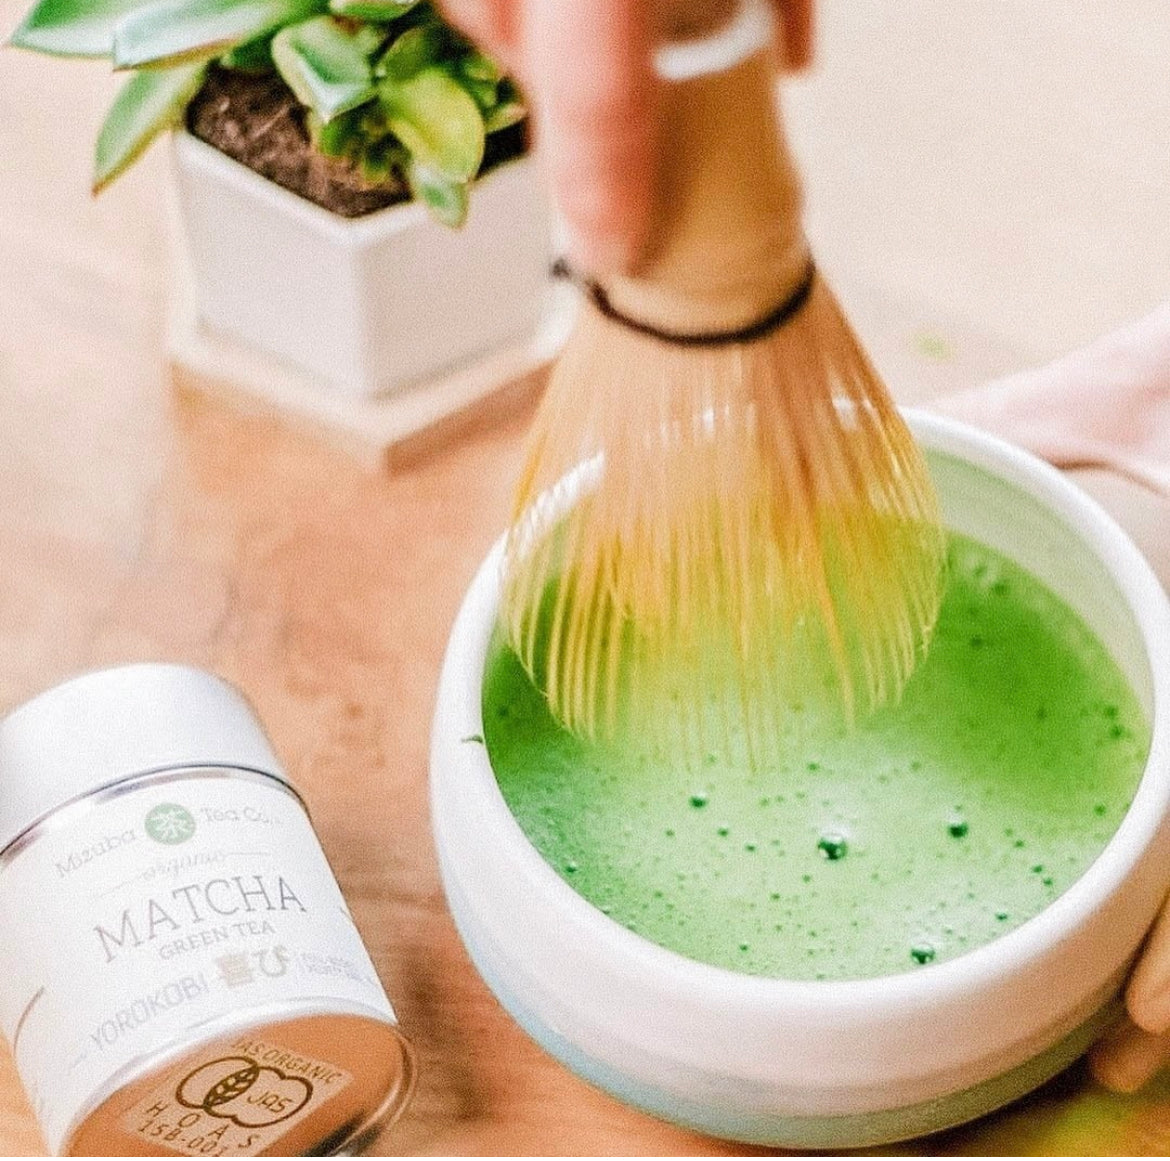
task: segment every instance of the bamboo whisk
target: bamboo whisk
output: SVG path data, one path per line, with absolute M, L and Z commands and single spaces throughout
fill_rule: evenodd
M 800 225 L 800 184 L 776 118 L 769 22 L 752 7 L 706 45 L 721 67 L 695 68 L 695 47 L 663 50 L 665 148 L 651 258 L 635 277 L 584 283 L 588 296 L 535 421 L 505 556 L 502 620 L 510 642 L 564 726 L 587 737 L 634 729 L 692 761 L 741 737 L 752 761 L 765 760 L 793 699 L 827 685 L 850 717 L 897 697 L 925 648 L 940 602 L 944 547 L 935 498 L 921 454 L 810 256 Z

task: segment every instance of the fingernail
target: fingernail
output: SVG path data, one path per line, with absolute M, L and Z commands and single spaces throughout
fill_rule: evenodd
M 1091 1072 L 1100 1083 L 1114 1092 L 1127 1094 L 1136 1092 L 1150 1080 L 1170 1056 L 1170 1037 L 1150 1034 L 1127 1020 L 1121 1027 L 1095 1046 L 1089 1056 Z

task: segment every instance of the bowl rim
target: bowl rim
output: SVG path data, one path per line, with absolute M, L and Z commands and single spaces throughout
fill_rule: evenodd
M 961 422 L 912 408 L 899 409 L 923 449 L 958 458 L 1027 493 L 1055 515 L 1094 553 L 1124 600 L 1139 631 L 1151 680 L 1150 747 L 1132 803 L 1109 841 L 1079 878 L 1042 911 L 1003 935 L 942 962 L 915 967 L 895 974 L 844 980 L 800 980 L 752 975 L 692 959 L 628 930 L 579 894 L 545 861 L 512 814 L 498 786 L 485 745 L 459 746 L 460 779 L 474 779 L 480 804 L 491 812 L 484 829 L 513 838 L 509 854 L 526 882 L 562 911 L 567 922 L 630 966 L 673 977 L 673 987 L 688 990 L 694 1000 L 723 1007 L 730 1003 L 809 1013 L 867 1008 L 879 993 L 884 1011 L 893 1016 L 946 1000 L 1017 973 L 1067 939 L 1119 890 L 1145 855 L 1170 812 L 1170 600 L 1149 563 L 1125 531 L 1096 501 L 1050 464 L 997 437 Z M 435 724 L 454 739 L 483 738 L 482 685 L 498 607 L 504 537 L 493 546 L 471 583 L 451 634 L 443 684 L 453 676 L 450 713 Z

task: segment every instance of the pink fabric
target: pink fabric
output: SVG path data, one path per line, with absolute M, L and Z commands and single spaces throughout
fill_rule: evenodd
M 984 429 L 1024 447 L 1060 467 L 1105 466 L 1170 498 L 1170 301 L 1138 321 L 1042 368 L 1021 372 L 929 404 L 934 410 Z

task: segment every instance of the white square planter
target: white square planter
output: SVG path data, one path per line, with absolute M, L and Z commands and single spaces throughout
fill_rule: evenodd
M 359 401 L 398 392 L 412 384 L 431 381 L 494 351 L 526 342 L 535 332 L 548 301 L 550 214 L 533 162 L 525 158 L 499 166 L 474 186 L 467 223 L 458 231 L 436 223 L 421 205 L 410 203 L 346 220 L 281 188 L 184 131 L 173 135 L 173 153 L 191 308 L 200 331 L 231 340 L 313 381 L 321 389 Z

